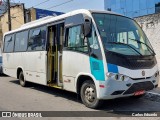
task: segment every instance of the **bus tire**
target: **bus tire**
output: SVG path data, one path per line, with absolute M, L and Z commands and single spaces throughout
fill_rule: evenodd
M 82 85 L 80 93 L 81 99 L 84 105 L 87 107 L 94 109 L 101 107 L 101 106 L 103 102 L 102 100 L 97 99 L 97 94 L 95 85 L 93 81 L 89 80 L 85 81 L 84 82 Z
M 26 82 L 24 78 L 23 71 L 21 71 L 19 75 L 19 82 L 22 87 L 26 87 Z

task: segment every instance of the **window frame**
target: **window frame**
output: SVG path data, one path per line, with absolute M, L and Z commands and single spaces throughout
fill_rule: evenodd
M 83 24 L 78 24 L 76 25 L 67 27 L 66 29 L 65 27 L 65 41 L 63 50 L 71 51 L 85 54 L 89 55 L 90 51 L 89 48 L 90 50 L 89 45 L 88 39 L 87 41 L 87 45 L 86 46 L 76 47 L 68 47 L 68 41 L 69 33 L 69 29 L 73 28 L 74 27 L 80 26 L 81 28 L 80 32 L 84 34 L 84 29 Z M 87 47 L 88 51 L 86 52 L 77 50 L 69 49 L 72 48 L 85 48 L 83 47 Z M 84 36 L 83 40 L 84 40 L 88 38 Z
M 45 24 L 43 25 L 37 26 L 29 29 L 28 34 L 27 48 L 27 50 L 25 51 L 30 52 L 43 51 L 47 51 L 46 48 L 48 36 L 47 24 Z M 45 37 L 46 39 L 45 43 L 44 48 L 43 50 L 28 50 L 29 46 L 28 44 L 29 42 L 30 36 L 30 32 L 31 30 L 35 30 L 39 28 L 40 28 L 40 29 L 39 29 L 41 33 L 41 27 L 42 28 L 45 27 L 46 33 Z
M 25 29 L 14 33 L 14 53 L 22 52 L 26 52 L 28 47 L 28 43 L 29 33 L 29 29 Z M 27 35 L 27 45 L 26 50 L 22 51 L 15 51 L 15 48 L 16 36 L 17 33 L 25 32 L 26 30 L 28 34 Z
M 99 51 L 99 56 L 97 56 L 95 57 L 95 56 L 92 56 L 92 52 L 93 50 L 96 50 L 90 47 L 90 41 L 89 41 L 89 38 L 87 38 L 88 40 L 87 41 L 88 41 L 88 47 L 89 47 L 89 55 L 90 55 L 90 57 L 92 57 L 98 60 L 103 60 L 102 50 L 101 50 L 100 42 L 102 42 L 101 40 L 99 42 L 98 33 L 99 33 L 99 30 L 98 29 L 96 30 L 96 26 L 94 24 L 92 25 L 92 32 L 94 31 L 95 36 L 94 37 L 96 37 L 96 40 L 99 47 L 99 48 L 97 49 Z M 92 35 L 92 38 L 93 38 L 93 35 Z M 97 31 L 98 30 L 98 32 Z M 93 33 L 92 33 L 93 34 Z M 95 52 L 95 51 L 94 52 Z
M 15 42 L 15 33 L 9 33 L 11 34 L 6 34 L 4 37 L 3 48 L 3 52 L 6 53 L 13 53 L 14 52 Z M 8 36 L 11 36 L 12 39 L 12 36 L 14 41 L 13 42 L 13 47 L 12 51 L 6 52 L 5 49 L 5 43 L 6 39 L 4 39 Z

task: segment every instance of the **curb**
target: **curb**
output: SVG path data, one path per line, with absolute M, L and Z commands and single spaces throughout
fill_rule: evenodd
M 143 97 L 152 101 L 160 102 L 160 94 L 159 93 L 151 92 L 146 92 L 145 96 Z

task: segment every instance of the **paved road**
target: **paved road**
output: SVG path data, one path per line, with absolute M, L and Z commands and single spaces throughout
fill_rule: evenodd
M 20 86 L 18 81 L 14 78 L 8 77 L 0 77 L 0 111 L 96 111 L 85 107 L 81 102 L 81 101 L 77 99 L 77 95 L 73 93 L 57 89 L 35 84 L 31 84 L 28 88 L 24 88 Z M 140 99 L 122 98 L 124 99 L 118 99 L 106 101 L 104 105 L 100 110 L 101 111 L 109 112 L 114 115 L 116 115 L 115 111 L 147 111 L 151 113 L 153 112 L 151 111 L 160 111 L 160 103 L 158 102 L 151 101 L 147 99 L 142 98 Z

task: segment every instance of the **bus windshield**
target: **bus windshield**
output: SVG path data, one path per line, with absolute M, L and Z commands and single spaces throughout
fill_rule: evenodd
M 138 24 L 133 20 L 129 18 L 121 16 L 109 14 L 97 13 L 93 13 L 93 16 L 95 20 L 97 26 L 103 43 L 106 50 L 117 53 L 125 55 L 139 55 L 143 56 L 150 55 L 155 55 L 154 51 L 148 39 Z

